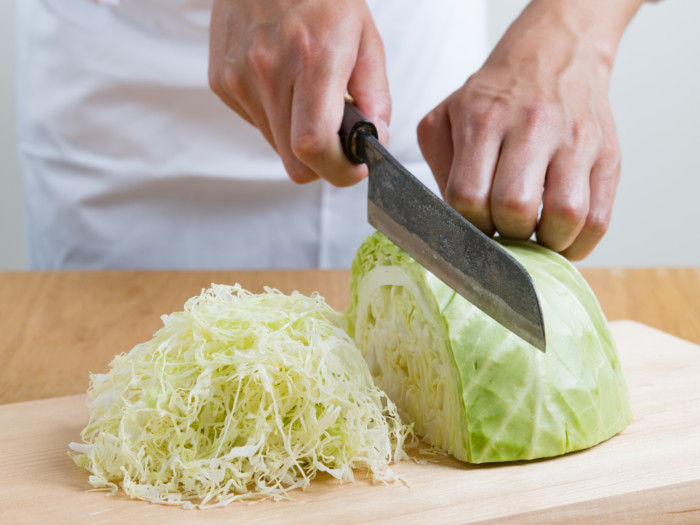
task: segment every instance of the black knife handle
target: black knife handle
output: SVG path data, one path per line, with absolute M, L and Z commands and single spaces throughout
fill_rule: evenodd
M 360 132 L 364 132 L 369 133 L 378 139 L 378 133 L 374 124 L 365 117 L 356 107 L 352 102 L 346 99 L 343 118 L 339 133 L 344 151 L 348 159 L 355 164 L 361 164 L 365 162 L 358 150 L 357 143 L 357 138 Z

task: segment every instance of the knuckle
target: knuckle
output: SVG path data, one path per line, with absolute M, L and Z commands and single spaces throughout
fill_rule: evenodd
M 586 229 L 589 235 L 595 238 L 600 238 L 605 235 L 609 227 L 611 218 L 609 212 L 605 211 L 592 211 L 587 216 L 584 228 Z
M 286 19 L 282 22 L 283 26 L 280 30 L 282 34 L 288 35 L 287 46 L 287 50 L 280 50 L 281 58 L 288 60 L 292 57 L 292 61 L 298 69 L 303 69 L 315 67 L 318 64 L 328 60 L 330 55 L 329 47 L 325 43 L 334 41 L 335 35 L 328 34 L 328 30 L 321 25 L 316 27 L 311 30 L 301 21 L 293 17 Z
M 219 72 L 210 67 L 208 71 L 208 82 L 210 90 L 219 97 L 222 97 L 223 93 L 223 88 L 221 80 L 220 81 L 221 76 Z
M 429 140 L 435 131 L 437 127 L 437 119 L 434 112 L 430 112 L 420 121 L 417 127 L 417 136 L 419 143 L 423 144 L 430 141 Z
M 539 129 L 546 126 L 550 126 L 556 121 L 559 114 L 554 106 L 542 97 L 537 97 L 523 108 L 523 116 L 526 127 L 532 129 Z
M 296 159 L 285 156 L 283 160 L 289 179 L 296 184 L 304 184 L 310 182 L 319 178 L 317 174 L 309 167 Z
M 570 136 L 571 143 L 580 149 L 583 149 L 587 151 L 594 151 L 602 142 L 602 138 L 600 129 L 589 121 L 576 121 L 571 125 Z
M 245 61 L 248 68 L 252 73 L 254 77 L 261 78 L 267 78 L 274 74 L 275 68 L 275 62 L 274 52 L 265 45 L 257 44 L 249 47 L 245 54 Z
M 314 173 L 307 169 L 298 167 L 296 168 L 292 168 L 288 170 L 288 176 L 293 183 L 300 184 L 305 184 L 314 180 L 318 178 Z
M 616 139 L 608 139 L 603 142 L 600 153 L 601 160 L 614 171 L 619 171 L 622 159 L 620 146 Z
M 492 86 L 482 81 L 477 76 L 472 75 L 466 82 L 460 96 L 456 96 L 455 100 L 459 107 L 459 113 L 464 114 L 466 118 L 467 125 L 477 132 L 491 129 L 496 123 L 500 121 L 504 114 L 508 113 L 510 104 L 508 98 L 501 93 L 494 90 Z
M 537 220 L 538 203 L 534 203 L 534 200 L 529 199 L 524 196 L 514 195 L 506 195 L 496 200 L 491 203 L 492 212 L 495 226 L 499 233 L 505 237 L 524 240 L 530 237 L 535 231 Z
M 474 218 L 488 213 L 489 203 L 489 195 L 488 191 L 481 191 L 468 188 L 462 186 L 448 185 L 445 191 L 446 202 L 462 215 L 467 218 Z
M 575 199 L 572 198 L 558 202 L 552 203 L 550 206 L 549 212 L 557 222 L 573 226 L 581 224 L 586 220 L 588 211 L 585 202 L 581 199 Z
M 448 184 L 444 191 L 446 202 L 450 205 L 461 215 L 482 231 L 488 235 L 492 235 L 494 230 L 489 203 L 489 190 L 476 190 L 456 187 Z
M 210 59 L 207 72 L 208 74 L 208 81 L 210 89 L 221 98 L 231 91 L 230 86 L 237 86 L 240 82 L 238 72 L 231 61 L 225 60 L 218 60 Z
M 242 90 L 242 79 L 237 69 L 231 65 L 224 65 L 216 79 L 218 83 L 218 88 L 221 94 L 230 94 L 239 95 Z M 220 94 L 216 91 L 217 94 Z
M 302 33 L 297 38 L 294 45 L 295 55 L 301 66 L 304 67 L 310 64 L 315 64 L 320 60 L 319 56 L 323 50 L 307 33 Z
M 510 223 L 519 224 L 531 223 L 532 216 L 536 216 L 538 204 L 523 194 L 511 194 L 510 193 L 501 196 L 492 203 L 493 210 Z
M 478 96 L 472 103 L 469 109 L 469 121 L 472 128 L 478 132 L 484 132 L 493 128 L 500 120 L 503 113 L 502 103 L 499 100 L 484 96 Z
M 316 159 L 323 155 L 324 151 L 326 151 L 326 146 L 325 142 L 320 135 L 312 131 L 305 131 L 292 136 L 291 142 L 291 150 L 294 156 L 304 162 Z

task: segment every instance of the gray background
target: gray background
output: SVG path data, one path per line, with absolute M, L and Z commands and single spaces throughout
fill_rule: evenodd
M 630 25 L 622 41 L 616 62 L 611 89 L 611 98 L 623 154 L 622 179 L 618 190 L 614 216 L 609 232 L 594 253 L 579 266 L 700 266 L 700 156 L 697 152 L 697 126 L 700 119 L 700 62 L 695 54 L 700 48 L 700 33 L 696 28 L 700 15 L 700 3 L 695 0 L 665 0 L 659 3 L 644 6 Z M 14 31 L 14 1 L 0 1 L 0 158 L 0 270 L 26 268 L 21 181 L 16 149 L 14 80 L 15 54 Z M 523 0 L 489 0 L 491 38 L 494 43 L 527 2 Z

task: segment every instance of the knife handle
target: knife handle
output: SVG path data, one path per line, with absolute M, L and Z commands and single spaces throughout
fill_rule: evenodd
M 352 102 L 350 98 L 346 96 L 343 119 L 339 133 L 344 151 L 348 159 L 355 164 L 361 164 L 366 162 L 358 151 L 357 138 L 360 133 L 367 133 L 378 139 L 378 133 L 374 124 L 365 117 Z

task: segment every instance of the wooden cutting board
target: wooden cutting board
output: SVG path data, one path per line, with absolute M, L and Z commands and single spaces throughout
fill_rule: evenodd
M 139 523 L 245 523 L 250 525 L 260 523 L 472 523 L 490 521 L 496 523 L 523 522 L 527 523 L 596 522 L 700 523 L 700 347 L 637 323 L 620 321 L 611 323 L 631 390 L 634 420 L 623 433 L 592 449 L 548 460 L 487 466 L 471 466 L 446 458 L 424 466 L 407 461 L 392 468 L 410 482 L 410 488 L 403 484 L 375 485 L 364 479 L 342 485 L 328 478 L 315 480 L 307 491 L 294 493 L 295 501 L 236 503 L 218 509 L 192 510 L 162 506 L 96 492 L 88 492 L 87 473 L 73 464 L 67 454 L 69 441 L 79 441 L 79 434 L 88 419 L 83 394 L 0 406 L 0 524 L 31 523 L 84 524 Z

